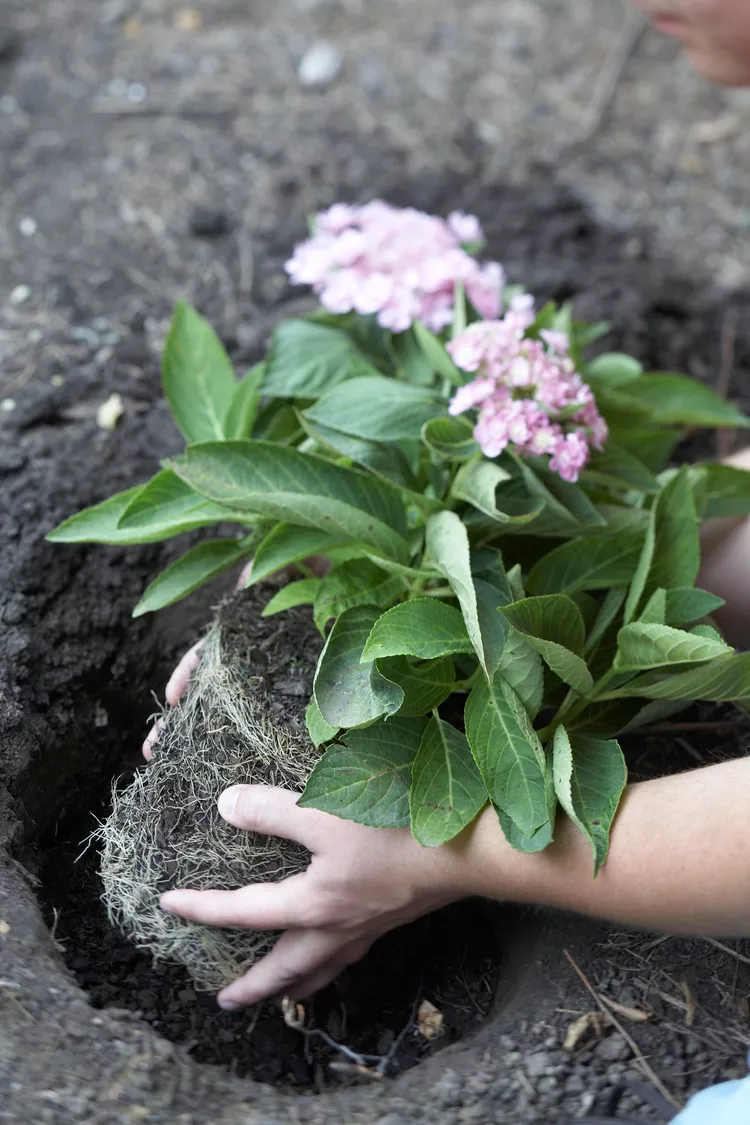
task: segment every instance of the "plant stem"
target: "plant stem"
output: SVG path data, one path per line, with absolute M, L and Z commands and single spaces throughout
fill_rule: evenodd
M 556 730 L 562 723 L 564 717 L 570 720 L 582 713 L 589 704 L 596 701 L 616 673 L 615 667 L 611 667 L 594 684 L 588 693 L 580 697 L 574 702 L 572 698 L 574 691 L 569 692 L 552 721 L 541 730 L 537 732 L 540 741 L 544 742 L 553 737 Z

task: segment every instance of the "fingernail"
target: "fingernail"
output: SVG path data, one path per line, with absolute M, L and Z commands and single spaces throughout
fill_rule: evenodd
M 218 808 L 221 816 L 226 820 L 231 820 L 236 811 L 240 793 L 242 787 L 238 785 L 229 788 L 223 791 L 218 800 Z
M 224 1010 L 229 1011 L 233 1011 L 238 1009 L 242 1006 L 236 1002 L 229 999 L 218 998 L 218 1005 Z

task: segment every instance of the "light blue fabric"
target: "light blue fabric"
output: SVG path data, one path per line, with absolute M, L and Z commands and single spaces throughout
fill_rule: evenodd
M 684 1110 L 674 1120 L 672 1125 L 750 1125 L 750 1077 L 740 1080 L 729 1081 L 709 1088 L 692 1097 Z

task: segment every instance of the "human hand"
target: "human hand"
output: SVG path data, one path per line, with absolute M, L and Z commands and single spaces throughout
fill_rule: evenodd
M 285 930 L 273 950 L 218 995 L 221 1007 L 232 1010 L 280 994 L 300 999 L 327 985 L 344 967 L 362 958 L 376 939 L 388 931 L 474 891 L 467 876 L 472 866 L 474 825 L 449 844 L 438 848 L 422 848 L 406 829 L 373 829 L 312 809 L 298 808 L 298 794 L 284 789 L 255 785 L 239 785 L 226 790 L 219 799 L 219 810 L 225 821 L 241 829 L 297 840 L 313 853 L 307 870 L 278 883 L 255 884 L 236 890 L 173 890 L 161 896 L 162 909 L 203 924 L 265 930 Z

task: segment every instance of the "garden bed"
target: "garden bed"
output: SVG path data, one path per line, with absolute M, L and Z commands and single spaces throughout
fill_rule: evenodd
M 0 871 L 0 1011 L 0 1092 L 11 1121 L 220 1125 L 475 1123 L 558 1123 L 597 1104 L 634 1065 L 632 1050 L 615 1030 L 582 1041 L 572 1053 L 561 1049 L 571 1021 L 595 1006 L 562 953 L 567 948 L 595 987 L 613 999 L 653 1014 L 652 1021 L 627 1026 L 661 1078 L 676 1096 L 741 1068 L 748 1033 L 746 964 L 706 943 L 617 933 L 602 925 L 539 913 L 459 905 L 448 915 L 453 931 L 433 937 L 440 915 L 410 935 L 400 934 L 343 983 L 362 1049 L 406 1028 L 415 998 L 423 993 L 446 1013 L 450 1030 L 422 1062 L 393 1080 L 342 1089 L 325 1053 L 306 1058 L 304 1042 L 267 1008 L 250 1038 L 244 1016 L 217 1015 L 210 999 L 195 1000 L 184 977 L 154 970 L 104 927 L 91 854 L 73 863 L 114 778 L 135 767 L 154 688 L 162 685 L 177 656 L 204 626 L 226 585 L 152 619 L 130 620 L 130 610 L 151 575 L 175 556 L 172 548 L 66 548 L 43 545 L 41 536 L 69 513 L 146 477 L 179 445 L 162 401 L 147 316 L 163 324 L 172 295 L 136 288 L 130 258 L 159 278 L 163 263 L 148 241 L 143 257 L 118 242 L 120 221 L 112 207 L 112 226 L 97 235 L 112 276 L 100 287 L 87 263 L 70 259 L 67 211 L 33 269 L 56 303 L 49 333 L 23 344 L 2 391 L 18 403 L 0 429 L 0 726 L 0 842 L 9 849 Z M 686 278 L 648 255 L 649 237 L 623 236 L 600 225 L 575 196 L 551 183 L 548 170 L 524 188 L 502 186 L 476 162 L 470 181 L 451 172 L 405 183 L 402 156 L 372 139 L 361 171 L 321 190 L 323 197 L 380 195 L 442 212 L 464 206 L 480 215 L 495 255 L 542 298 L 574 298 L 581 317 L 606 317 L 618 326 L 608 345 L 632 352 L 652 368 L 686 370 L 713 381 L 731 341 L 739 405 L 750 406 L 748 296 L 734 294 L 736 333 L 727 332 L 727 305 L 696 277 Z M 253 360 L 272 323 L 295 307 L 280 276 L 280 262 L 304 229 L 303 216 L 318 188 L 306 183 L 300 198 L 274 197 L 274 232 L 259 246 L 252 312 L 224 333 L 238 367 Z M 745 731 L 739 728 L 641 739 L 631 747 L 636 774 L 696 765 L 717 755 L 745 752 Z M 234 242 L 220 238 L 211 250 L 183 230 L 176 237 L 181 275 L 203 313 L 224 324 L 225 294 L 206 260 L 235 271 Z M 125 395 L 126 413 L 114 434 L 96 428 L 95 409 L 112 390 Z M 47 198 L 49 171 L 41 159 L 30 173 L 30 201 Z M 409 1067 L 425 1046 L 409 1032 L 394 1070 Z M 456 995 L 456 981 L 467 967 L 471 1003 Z M 341 993 L 320 1002 L 322 1024 Z M 80 158 L 73 144 L 65 169 L 72 176 Z M 105 342 L 104 313 L 120 342 Z M 468 928 L 480 931 L 463 957 Z M 86 153 L 94 182 L 99 156 Z

